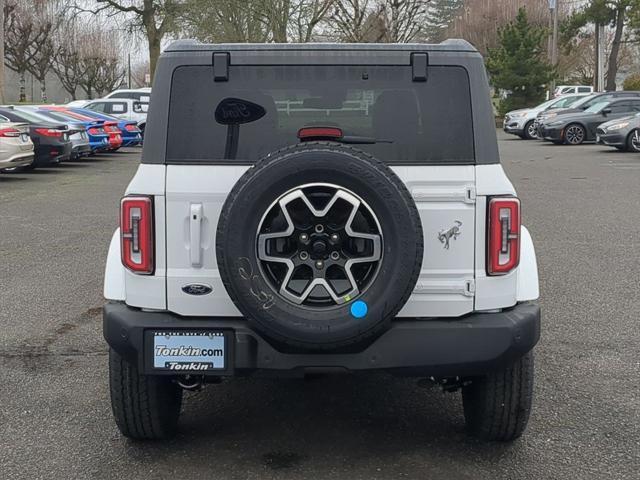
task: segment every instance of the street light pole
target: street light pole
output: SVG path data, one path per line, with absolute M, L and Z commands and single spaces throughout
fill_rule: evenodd
M 551 64 L 554 68 L 557 67 L 558 61 L 558 16 L 559 0 L 549 0 L 550 18 L 550 26 L 552 23 L 552 31 L 550 39 L 550 58 Z M 550 81 L 550 97 L 555 89 L 555 80 Z

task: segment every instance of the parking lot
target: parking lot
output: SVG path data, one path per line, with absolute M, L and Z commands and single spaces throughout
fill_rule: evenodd
M 640 156 L 593 145 L 566 147 L 499 136 L 503 163 L 522 200 L 524 221 L 532 233 L 538 254 L 543 314 L 543 337 L 537 349 L 537 373 L 533 416 L 524 437 L 512 445 L 484 444 L 465 436 L 460 395 L 445 394 L 426 382 L 380 375 L 331 377 L 307 380 L 240 379 L 187 395 L 178 438 L 164 443 L 134 443 L 120 436 L 112 419 L 107 388 L 107 350 L 101 334 L 102 278 L 108 243 L 117 224 L 119 198 L 137 166 L 140 148 L 27 173 L 0 175 L 0 477 L 5 478 L 87 479 L 120 478 L 266 479 L 311 478 L 375 479 L 380 478 L 472 479 L 636 478 L 640 467 L 640 294 L 640 224 L 637 220 L 640 201 Z

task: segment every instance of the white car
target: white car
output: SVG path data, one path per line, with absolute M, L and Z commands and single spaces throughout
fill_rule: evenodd
M 560 85 L 555 88 L 553 93 L 553 97 L 557 98 L 561 96 L 580 93 L 585 94 L 590 94 L 594 92 L 594 86 L 576 85 Z
M 91 101 L 82 107 L 83 108 L 126 120 L 136 121 L 140 129 L 144 132 L 149 104 L 150 103 L 132 99 L 122 99 L 104 98 Z
M 34 146 L 29 135 L 29 125 L 26 123 L 20 123 L 12 122 L 4 117 L 0 117 L 0 171 L 12 169 L 20 167 L 26 167 L 32 164 L 34 160 Z
M 536 118 L 540 113 L 550 110 L 561 108 L 566 108 L 589 94 L 584 93 L 568 95 L 562 97 L 549 100 L 533 108 L 515 110 L 507 113 L 504 119 L 503 128 L 506 133 L 512 134 L 520 137 L 520 138 L 529 140 L 537 138 L 537 129 L 535 124 Z
M 449 392 L 461 392 L 468 432 L 485 440 L 512 441 L 523 433 L 531 411 L 534 368 L 533 349 L 541 334 L 537 264 L 532 238 L 521 222 L 521 204 L 501 164 L 483 58 L 467 41 L 449 40 L 439 45 L 413 44 L 339 44 L 203 44 L 179 40 L 160 56 L 155 76 L 154 103 L 141 162 L 120 204 L 120 226 L 112 236 L 105 267 L 103 330 L 109 349 L 110 392 L 115 421 L 123 435 L 138 439 L 167 438 L 177 430 L 183 391 L 256 373 L 285 377 L 319 373 L 383 371 L 429 379 Z
M 137 100 L 143 102 L 149 103 L 150 99 L 151 92 L 151 88 L 147 87 L 144 87 L 136 89 L 119 89 L 112 92 L 105 96 L 104 98 L 119 99 L 132 99 Z

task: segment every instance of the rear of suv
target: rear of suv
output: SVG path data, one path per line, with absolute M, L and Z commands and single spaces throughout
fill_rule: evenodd
M 533 380 L 533 349 L 540 336 L 537 265 L 531 236 L 521 224 L 520 203 L 501 166 L 485 70 L 481 55 L 463 40 L 439 44 L 208 45 L 179 40 L 162 55 L 156 72 L 141 163 L 122 200 L 120 227 L 111 239 L 105 276 L 104 336 L 110 347 L 110 382 L 113 413 L 121 433 L 135 439 L 165 438 L 176 432 L 183 390 L 261 372 L 284 376 L 324 372 L 376 370 L 431 379 L 449 391 L 461 390 L 468 431 L 482 439 L 509 441 L 522 435 L 531 407 Z

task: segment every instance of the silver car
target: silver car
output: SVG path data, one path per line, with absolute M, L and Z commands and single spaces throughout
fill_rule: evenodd
M 32 164 L 34 159 L 34 146 L 29 136 L 29 128 L 27 123 L 14 123 L 5 118 L 0 116 L 0 171 L 4 171 L 15 168 L 28 166 Z

